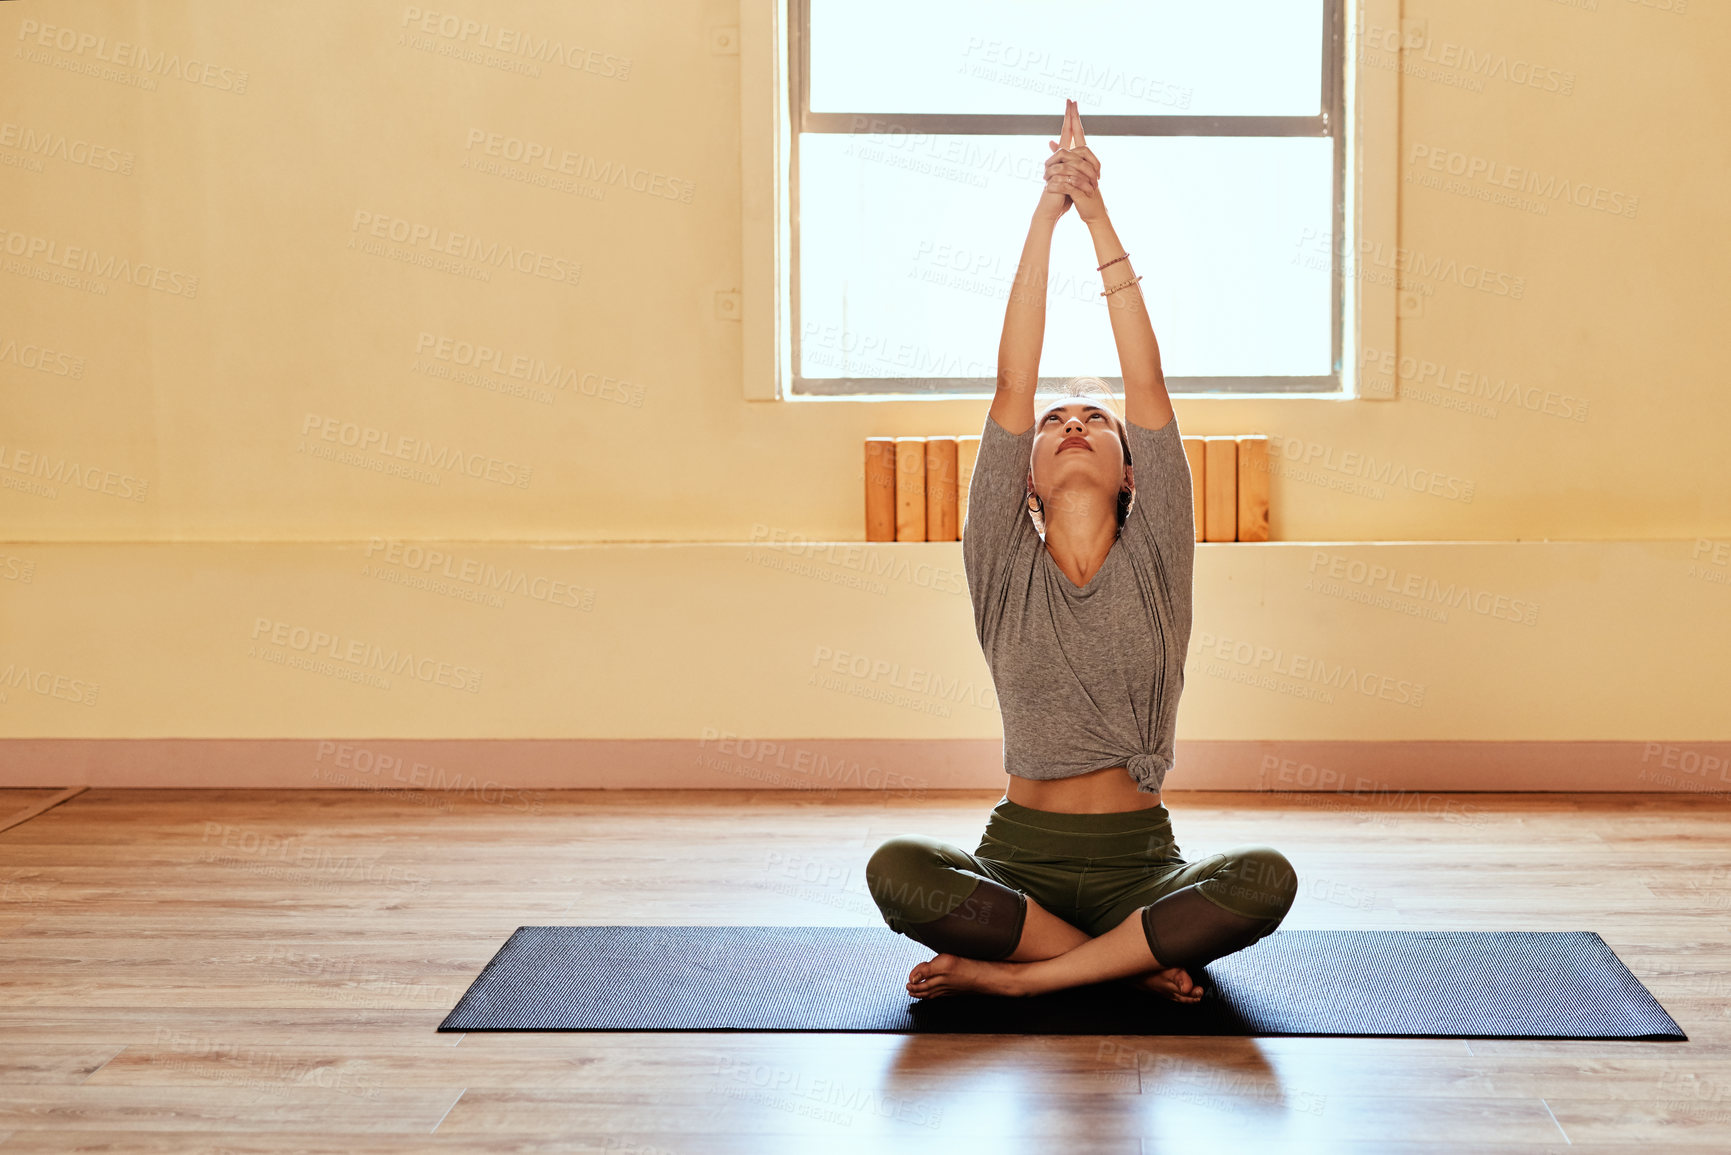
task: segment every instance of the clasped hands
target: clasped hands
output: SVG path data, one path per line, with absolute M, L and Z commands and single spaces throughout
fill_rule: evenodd
M 1055 223 L 1073 204 L 1081 220 L 1090 224 L 1106 219 L 1106 209 L 1098 189 L 1100 169 L 1098 158 L 1086 145 L 1078 107 L 1073 100 L 1067 100 L 1065 114 L 1059 141 L 1047 143 L 1052 152 L 1046 161 L 1044 173 L 1046 181 L 1037 210 L 1037 216 Z

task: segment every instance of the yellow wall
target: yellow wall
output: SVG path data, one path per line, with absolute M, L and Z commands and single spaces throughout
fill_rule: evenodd
M 933 714 L 801 686 L 817 648 L 871 647 L 887 661 L 983 675 L 963 596 L 896 578 L 883 594 L 846 585 L 859 561 L 826 562 L 843 580 L 769 567 L 743 546 L 595 546 L 605 542 L 726 543 L 761 537 L 856 541 L 862 536 L 859 461 L 863 436 L 978 430 L 984 402 L 773 404 L 742 400 L 739 322 L 717 318 L 715 294 L 740 287 L 739 56 L 716 50 L 716 31 L 739 23 L 733 4 L 137 4 L 20 0 L 0 12 L 0 538 L 0 671 L 15 671 L 0 712 L 4 736 L 309 735 L 695 737 L 710 723 L 749 733 L 981 737 L 998 732 L 992 710 Z M 1731 411 L 1717 341 L 1727 293 L 1725 5 L 1476 1 L 1406 4 L 1426 35 L 1402 87 L 1400 243 L 1418 253 L 1519 278 L 1519 301 L 1436 276 L 1411 279 L 1423 307 L 1399 322 L 1403 354 L 1517 387 L 1533 406 L 1485 403 L 1407 378 L 1399 402 L 1179 400 L 1186 433 L 1267 432 L 1277 441 L 1272 530 L 1282 540 L 1429 544 L 1210 548 L 1199 563 L 1197 631 L 1396 672 L 1430 687 L 1423 707 L 1321 703 L 1192 671 L 1182 717 L 1185 737 L 1722 738 L 1731 734 L 1713 687 L 1725 640 L 1731 485 L 1721 446 Z M 260 618 L 426 653 L 485 675 L 476 694 L 417 682 L 382 690 L 248 656 Z M 1312 589 L 1317 551 L 1539 606 L 1531 627 L 1460 610 L 1446 623 Z M 371 540 L 456 542 L 446 552 L 546 580 L 496 607 L 368 576 Z M 1543 214 L 1424 184 L 1453 153 L 1572 182 L 1589 207 L 1547 200 Z M 441 342 L 469 341 L 570 371 L 541 398 L 437 376 Z M 320 455 L 345 423 L 474 467 L 405 476 L 374 448 L 347 462 Z M 1351 492 L 1348 453 L 1471 484 L 1471 502 L 1395 487 Z M 438 32 L 443 15 L 556 42 L 564 59 L 535 61 Z M 486 156 L 491 133 L 545 147 L 571 177 Z M 26 666 L 101 686 L 89 707 L 15 681 Z M 435 246 L 509 249 L 518 263 L 426 267 Z M 46 281 L 91 256 L 128 262 L 138 280 Z M 958 571 L 959 549 L 917 546 L 885 550 Z M 384 220 L 429 232 L 411 247 L 372 236 Z M 1465 50 L 1492 63 L 1479 92 L 1454 61 Z M 31 476 L 35 461 L 76 471 L 90 489 Z M 1115 211 L 1129 248 L 1158 225 Z
M 969 613 L 958 544 L 433 546 L 381 541 L 352 544 L 54 544 L 0 547 L 0 573 L 10 572 L 5 654 L 0 660 L 0 713 L 12 735 L 136 737 L 696 738 L 711 730 L 758 737 L 981 738 L 999 734 L 998 707 Z M 1276 544 L 1199 546 L 1195 618 L 1179 727 L 1185 739 L 1731 739 L 1717 687 L 1731 637 L 1731 544 L 1716 565 L 1689 543 Z

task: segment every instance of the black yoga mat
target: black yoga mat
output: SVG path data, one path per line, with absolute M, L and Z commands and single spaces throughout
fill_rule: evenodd
M 1111 982 L 1023 998 L 961 994 L 916 1001 L 904 989 L 909 970 L 935 952 L 884 927 L 757 926 L 558 926 L 518 928 L 480 974 L 438 1030 L 822 1031 L 1059 1034 L 1307 1035 L 1484 1038 L 1684 1040 L 1683 1031 L 1596 933 L 1283 930 L 1203 968 L 1204 1000 L 1188 1006 Z

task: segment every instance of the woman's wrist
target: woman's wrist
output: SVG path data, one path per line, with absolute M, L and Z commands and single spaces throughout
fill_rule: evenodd
M 1045 211 L 1037 206 L 1032 216 L 1031 225 L 1035 227 L 1041 227 L 1049 231 L 1055 232 L 1056 226 L 1060 218 Z

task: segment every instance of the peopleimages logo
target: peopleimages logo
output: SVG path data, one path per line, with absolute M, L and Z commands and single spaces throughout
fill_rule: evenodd
M 9 662 L 0 672 L 0 702 L 5 700 L 4 689 L 22 689 L 42 696 L 55 698 L 87 706 L 95 706 L 100 688 L 99 684 L 66 674 L 15 662 Z
M 558 145 L 511 136 L 478 128 L 469 130 L 464 150 L 472 152 L 479 146 L 483 155 L 605 186 L 622 184 L 630 190 L 659 198 L 691 204 L 695 188 L 694 182 L 610 160 L 603 161 L 591 154 L 573 151 Z
M 1434 577 L 1391 565 L 1324 551 L 1314 551 L 1304 587 L 1351 600 L 1428 617 L 1418 608 L 1421 604 L 1443 611 L 1435 620 L 1448 621 L 1446 609 L 1464 609 L 1480 616 L 1530 626 L 1537 622 L 1540 607 L 1536 601 L 1453 581 L 1445 583 Z M 1345 583 L 1356 590 L 1346 590 L 1330 583 Z
M 1639 197 L 1589 182 L 1569 178 L 1439 146 L 1415 144 L 1409 152 L 1408 165 L 1416 168 L 1422 160 L 1429 170 L 1495 187 L 1529 194 L 1544 201 L 1561 201 L 1575 206 L 1633 219 L 1637 216 Z
M 1452 283 L 1467 289 L 1514 300 L 1524 299 L 1525 277 L 1470 261 L 1382 243 L 1372 238 L 1361 239 L 1354 254 L 1348 238 L 1341 236 L 1338 251 L 1343 258 L 1352 258 L 1356 276 L 1374 284 L 1393 284 L 1404 290 L 1413 288 L 1432 296 L 1433 288 L 1418 282 Z M 1321 272 L 1331 271 L 1330 255 L 1338 250 L 1330 230 L 1304 227 L 1292 263 Z
M 452 366 L 522 381 L 528 385 L 560 390 L 638 408 L 643 406 L 645 386 L 572 365 L 567 366 L 533 354 L 509 351 L 481 342 L 420 331 L 415 344 L 415 355 Z
M 1373 369 L 1386 379 L 1396 375 L 1403 384 L 1432 387 L 1460 394 L 1467 398 L 1574 421 L 1586 421 L 1590 402 L 1574 395 L 1511 381 L 1506 375 L 1494 376 L 1469 368 L 1462 368 L 1403 353 L 1397 360 L 1395 351 L 1366 346 L 1359 358 L 1360 369 Z M 1494 408 L 1487 415 L 1494 416 Z
M 129 151 L 68 136 L 64 134 L 7 121 L 0 123 L 0 147 L 16 150 L 40 158 L 59 160 L 66 163 L 124 175 L 131 175 L 135 156 Z
M 82 246 L 68 245 L 57 239 L 18 232 L 0 227 L 0 248 L 6 255 L 115 281 L 124 281 L 137 286 L 188 298 L 196 297 L 199 282 L 197 276 Z
M 309 657 L 320 657 L 349 664 L 359 670 L 373 670 L 410 677 L 423 682 L 475 693 L 481 690 L 482 673 L 479 669 L 443 661 L 396 647 L 386 650 L 383 646 L 337 633 L 265 617 L 257 617 L 250 636 L 255 643 L 286 648 Z
M 26 45 L 47 48 L 153 76 L 172 76 L 194 85 L 240 94 L 246 91 L 249 73 L 165 50 L 153 53 L 149 47 L 121 41 L 110 44 L 107 37 L 25 18 L 20 24 L 17 39 Z
M 51 453 L 0 443 L 0 474 L 19 473 L 36 482 L 35 489 L 43 496 L 58 497 L 57 485 L 86 490 L 124 500 L 144 501 L 148 492 L 148 480 L 93 464 L 81 463 L 66 457 L 54 457 Z M 0 485 L 12 482 L 12 478 L 0 478 Z M 7 485 L 17 489 L 21 485 Z
M 1425 684 L 1369 670 L 1360 670 L 1354 663 L 1305 654 L 1247 640 L 1236 640 L 1201 631 L 1195 635 L 1191 649 L 1196 658 L 1234 663 L 1252 673 L 1290 681 L 1307 689 L 1321 690 L 1320 701 L 1333 701 L 1327 691 L 1336 690 L 1416 708 L 1422 706 L 1426 688 Z
M 1269 437 L 1269 446 L 1273 460 L 1322 469 L 1370 483 L 1470 503 L 1473 499 L 1475 486 L 1473 481 L 1423 467 L 1410 467 L 1404 463 L 1353 450 L 1338 450 L 1333 446 L 1275 434 Z
M 525 489 L 531 480 L 533 467 L 454 447 L 321 414 L 307 413 L 303 417 L 302 436 L 314 438 L 362 452 L 369 452 L 446 472 L 456 471 L 470 477 Z
M 446 579 L 492 593 L 514 594 L 553 605 L 587 611 L 593 608 L 596 590 L 592 588 L 510 567 L 501 569 L 488 562 L 416 543 L 372 537 L 366 547 L 365 556 L 412 573 Z M 370 568 L 363 571 L 370 577 L 377 570 Z
M 1398 67 L 1406 74 L 1482 91 L 1486 80 L 1500 80 L 1519 87 L 1528 87 L 1564 96 L 1573 94 L 1576 77 L 1574 71 L 1544 65 L 1504 52 L 1448 40 L 1434 40 L 1424 25 L 1401 28 L 1362 22 L 1357 33 L 1362 52 L 1389 54 L 1392 59 L 1365 61 L 1379 67 Z
M 540 63 L 555 63 L 571 70 L 623 81 L 629 78 L 633 60 L 523 29 L 500 26 L 450 13 L 409 6 L 404 9 L 401 26 L 409 31 L 442 38 L 460 45 L 487 49 L 508 57 L 513 56 Z
M 406 247 L 412 252 L 424 249 L 430 254 L 457 258 L 496 268 L 502 267 L 558 283 L 578 284 L 581 273 L 581 263 L 531 248 L 484 240 L 479 237 L 397 217 L 356 209 L 351 226 L 350 248 L 368 238 L 387 240 Z
M 385 784 L 387 778 L 414 790 L 429 790 L 442 792 L 471 793 L 482 802 L 506 805 L 512 809 L 540 815 L 544 804 L 539 795 L 531 796 L 518 789 L 507 788 L 493 779 L 479 780 L 474 775 L 371 749 L 363 745 L 320 739 L 314 761 L 321 764 L 330 758 L 330 766 L 353 772 L 340 780 L 342 784 L 365 785 L 377 788 Z M 372 775 L 372 782 L 363 781 L 362 775 Z
M 39 344 L 26 341 L 22 343 L 17 339 L 0 333 L 0 364 L 9 363 L 22 368 L 56 376 L 79 378 L 84 375 L 85 361 L 82 357 Z

